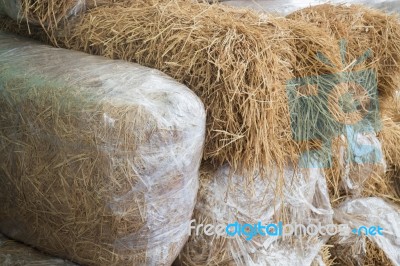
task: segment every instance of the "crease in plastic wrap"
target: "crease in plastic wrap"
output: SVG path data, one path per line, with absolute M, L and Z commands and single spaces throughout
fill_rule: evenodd
M 278 224 L 281 220 L 283 224 L 325 224 L 332 224 L 333 211 L 331 207 L 323 170 L 315 168 L 295 170 L 289 166 L 285 169 L 283 175 L 276 169 L 271 170 L 267 176 L 256 176 L 251 180 L 247 180 L 242 176 L 233 172 L 229 166 L 225 165 L 219 169 L 213 170 L 207 167 L 202 167 L 199 191 L 192 224 L 211 224 L 215 226 L 221 224 L 226 225 L 237 222 L 241 224 Z M 263 236 L 259 234 L 248 240 L 246 236 L 211 235 L 197 234 L 193 228 L 189 240 L 183 249 L 179 257 L 180 265 L 310 265 L 318 255 L 327 238 L 316 236 Z
M 0 265 L 5 266 L 21 266 L 25 265 L 38 266 L 78 266 L 71 262 L 44 254 L 30 247 L 12 240 L 8 239 L 2 235 L 0 235 Z
M 345 134 L 340 136 L 338 143 L 339 145 L 337 156 L 338 156 L 341 172 L 341 187 L 347 192 L 346 195 L 351 195 L 354 197 L 358 197 L 362 195 L 364 188 L 364 184 L 375 175 L 384 175 L 387 167 L 383 154 L 382 146 L 373 129 L 365 132 L 358 132 L 350 127 L 346 127 Z
M 331 0 L 304 0 L 306 1 L 292 0 L 284 1 L 284 2 L 277 0 L 220 0 L 220 3 L 234 6 L 246 8 L 250 8 L 262 12 L 275 12 L 282 15 L 287 15 L 291 13 L 300 9 L 305 8 L 316 5 L 328 3 L 335 4 L 359 4 L 389 12 L 400 13 L 400 1 L 396 0 Z
M 370 197 L 368 198 L 360 198 L 348 200 L 342 203 L 334 212 L 334 219 L 341 223 L 348 224 L 353 229 L 358 229 L 363 226 L 367 228 L 374 226 L 383 228 L 382 235 L 365 234 L 365 229 L 359 230 L 360 234 L 359 236 L 358 233 L 347 236 L 342 236 L 337 240 L 337 244 L 354 249 L 353 255 L 358 263 L 363 264 L 362 260 L 365 255 L 365 236 L 378 247 L 382 250 L 394 265 L 400 265 L 400 210 L 398 206 L 376 197 Z
M 187 239 L 186 226 L 192 215 L 198 189 L 198 173 L 205 137 L 205 112 L 203 104 L 195 94 L 183 85 L 162 73 L 139 65 L 46 46 L 14 35 L 0 33 L 0 203 L 0 231 L 5 234 L 49 253 L 86 265 L 170 265 Z

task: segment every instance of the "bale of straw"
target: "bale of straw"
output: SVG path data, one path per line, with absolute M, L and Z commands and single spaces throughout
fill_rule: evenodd
M 11 240 L 7 238 L 0 234 L 0 264 L 3 266 L 22 266 L 26 265 L 39 266 L 78 266 L 71 262 L 47 255 L 21 243 Z
M 400 24 L 398 16 L 394 15 L 390 15 L 381 11 L 355 5 L 350 6 L 338 5 L 324 4 L 302 9 L 287 16 L 294 20 L 311 22 L 328 31 L 338 39 L 343 39 L 347 41 L 349 53 L 346 57 L 347 62 L 354 62 L 369 49 L 373 52 L 373 57 L 367 59 L 367 63 L 369 67 L 376 70 L 378 74 L 378 86 L 381 96 L 392 96 L 399 86 L 400 82 Z
M 273 162 L 282 163 L 284 158 L 296 153 L 296 145 L 292 143 L 285 89 L 285 82 L 291 78 L 289 58 L 293 57 L 290 47 L 284 40 L 288 34 L 274 18 L 264 21 L 250 11 L 242 11 L 221 6 L 196 3 L 189 1 L 148 1 L 144 3 L 135 2 L 129 6 L 100 7 L 89 12 L 69 26 L 70 32 L 64 33 L 65 39 L 58 40 L 66 47 L 108 57 L 132 61 L 161 70 L 187 85 L 204 101 L 207 111 L 207 138 L 204 158 L 213 160 L 215 164 L 221 164 L 227 161 L 236 168 L 242 167 L 251 170 Z
M 225 230 L 227 224 L 236 223 L 253 225 L 260 222 L 264 225 L 281 221 L 285 224 L 290 223 L 306 224 L 319 222 L 323 224 L 332 222 L 332 211 L 330 207 L 325 178 L 321 169 L 309 169 L 295 170 L 288 167 L 283 171 L 284 178 L 278 178 L 281 173 L 277 169 L 271 170 L 268 178 L 257 175 L 251 180 L 237 174 L 226 165 L 218 169 L 213 169 L 204 165 L 201 170 L 200 188 L 192 222 L 192 226 L 189 240 L 183 249 L 178 259 L 181 265 L 274 265 L 285 262 L 289 265 L 309 265 L 318 254 L 325 240 L 315 237 L 300 237 L 290 236 L 290 238 L 255 235 L 250 240 L 245 233 L 241 236 L 229 236 L 225 233 L 209 235 L 204 229 L 211 225 L 215 227 L 221 224 Z M 198 232 L 199 223 L 203 225 Z
M 170 265 L 187 239 L 185 228 L 192 215 L 198 186 L 198 169 L 201 158 L 205 133 L 205 113 L 203 105 L 193 92 L 160 72 L 132 64 L 49 47 L 27 40 L 0 33 L 0 194 L 0 231 L 12 237 L 52 254 L 86 265 Z
M 212 159 L 217 166 L 227 162 L 236 169 L 258 170 L 260 165 L 265 166 L 276 164 L 283 166 L 288 158 L 296 160 L 299 152 L 299 143 L 293 140 L 287 96 L 287 82 L 296 77 L 301 78 L 307 76 L 335 73 L 339 71 L 337 67 L 325 64 L 315 56 L 318 52 L 324 54 L 329 61 L 335 63 L 340 61 L 339 47 L 328 34 L 308 24 L 270 16 L 262 18 L 257 14 L 247 10 L 241 10 L 216 4 L 212 5 L 194 3 L 190 1 L 155 1 L 151 3 L 137 3 L 127 6 L 97 8 L 87 13 L 79 20 L 71 22 L 67 29 L 58 40 L 69 48 L 136 62 L 159 69 L 188 85 L 205 103 L 208 114 L 208 131 L 204 159 Z M 325 107 L 320 108 L 321 102 L 314 101 L 315 118 L 322 120 L 327 116 Z M 113 14 L 118 13 L 118 21 Z

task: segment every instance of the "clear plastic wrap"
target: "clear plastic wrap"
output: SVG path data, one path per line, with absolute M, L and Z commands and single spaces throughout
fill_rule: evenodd
M 245 224 L 256 224 L 260 221 L 262 224 L 277 223 L 281 220 L 283 224 L 328 224 L 332 223 L 333 212 L 329 200 L 323 169 L 300 169 L 296 171 L 288 166 L 281 175 L 277 169 L 272 170 L 266 177 L 255 176 L 253 180 L 247 180 L 243 176 L 233 173 L 231 167 L 225 166 L 217 170 L 201 169 L 201 182 L 194 214 L 195 224 L 213 225 L 234 223 Z M 188 242 L 183 249 L 179 257 L 181 265 L 310 265 L 321 249 L 327 238 L 312 236 L 297 236 L 283 237 L 257 235 L 248 241 L 244 235 L 240 236 L 216 235 L 196 234 L 194 228 Z
M 356 132 L 349 130 L 346 135 L 341 135 L 339 142 L 339 149 L 337 153 L 339 164 L 341 183 L 340 189 L 346 190 L 346 195 L 351 195 L 357 197 L 362 196 L 366 182 L 375 175 L 384 175 L 386 168 L 386 163 L 383 155 L 382 146 L 379 140 L 374 132 L 368 132 L 364 133 Z
M 67 261 L 44 254 L 30 247 L 12 240 L 10 240 L 0 234 L 0 265 L 5 266 L 78 266 L 71 262 Z
M 359 198 L 346 201 L 339 207 L 335 210 L 334 219 L 341 223 L 347 224 L 351 227 L 349 228 L 359 230 L 348 236 L 342 236 L 338 241 L 338 245 L 345 245 L 353 249 L 353 255 L 358 262 L 362 262 L 362 255 L 365 254 L 365 242 L 363 236 L 365 236 L 384 252 L 394 265 L 400 265 L 400 211 L 399 207 L 376 197 L 370 197 L 368 198 Z M 359 228 L 364 227 L 369 228 L 374 226 L 383 228 L 382 235 L 379 235 L 375 229 L 375 234 L 365 233 L 370 231 Z
M 46 46 L 12 35 L 0 33 L 0 203 L 0 231 L 15 239 L 25 242 L 49 253 L 86 265 L 170 265 L 187 239 L 186 226 L 192 215 L 198 188 L 198 170 L 201 159 L 205 135 L 205 112 L 203 104 L 195 94 L 184 86 L 160 72 L 134 64 Z
M 325 3 L 340 4 L 346 3 L 349 4 L 360 4 L 374 8 L 381 9 L 390 12 L 395 12 L 400 13 L 400 2 L 397 0 L 345 0 L 347 1 L 339 0 L 306 0 L 302 1 L 296 0 L 289 0 L 284 2 L 277 0 L 221 0 L 218 2 L 229 5 L 240 7 L 251 8 L 263 12 L 275 12 L 282 15 L 287 15 L 297 10 L 311 6 Z

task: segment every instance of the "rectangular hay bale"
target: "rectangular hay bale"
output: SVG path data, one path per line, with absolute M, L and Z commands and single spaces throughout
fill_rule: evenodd
M 202 154 L 205 131 L 205 111 L 202 103 L 193 92 L 160 72 L 137 65 L 50 47 L 25 39 L 0 32 L 0 203 L 0 231 L 13 238 L 29 244 L 49 253 L 86 265 L 170 265 L 187 239 L 184 229 L 191 217 L 198 187 L 198 170 Z

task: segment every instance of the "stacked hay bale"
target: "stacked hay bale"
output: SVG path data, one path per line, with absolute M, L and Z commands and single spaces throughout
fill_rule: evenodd
M 160 72 L 124 62 L 114 61 L 70 51 L 48 47 L 28 40 L 0 33 L 0 184 L 0 231 L 15 239 L 25 242 L 49 253 L 86 265 L 170 265 L 188 238 L 185 229 L 191 217 L 198 188 L 198 170 L 202 153 L 205 131 L 205 111 L 202 103 L 190 90 Z
M 0 234 L 0 264 L 4 266 L 28 265 L 47 266 L 77 266 L 76 264 L 57 258 L 46 255 L 23 244 L 9 239 Z
M 285 168 L 291 163 L 297 164 L 304 154 L 308 155 L 310 150 L 331 150 L 321 144 L 335 137 L 338 131 L 335 120 L 345 121 L 355 118 L 344 114 L 336 107 L 328 109 L 326 103 L 330 101 L 330 93 L 322 93 L 323 101 L 308 96 L 315 94 L 315 87 L 337 88 L 333 102 L 338 104 L 340 96 L 352 91 L 351 86 L 336 86 L 331 77 L 338 72 L 359 71 L 371 68 L 379 73 L 378 79 L 383 85 L 378 88 L 386 98 L 393 94 L 393 85 L 396 81 L 397 46 L 385 32 L 391 51 L 381 49 L 381 42 L 371 50 L 382 59 L 377 62 L 369 59 L 357 61 L 357 57 L 364 55 L 366 42 L 372 40 L 376 43 L 382 40 L 379 29 L 370 35 L 360 31 L 369 39 L 358 44 L 355 38 L 349 39 L 349 55 L 343 55 L 339 49 L 337 36 L 328 34 L 305 19 L 293 15 L 294 20 L 259 15 L 247 10 L 239 10 L 218 5 L 199 4 L 192 1 L 159 1 L 153 0 L 96 8 L 71 21 L 67 21 L 63 28 L 50 33 L 53 43 L 73 49 L 101 55 L 111 58 L 137 62 L 159 69 L 184 83 L 196 93 L 207 106 L 207 133 L 204 159 L 210 160 L 215 169 L 227 163 L 232 172 L 243 177 L 249 183 L 256 183 L 256 175 L 279 184 L 272 196 L 278 200 L 282 195 L 285 187 L 290 187 L 290 182 L 284 179 Z M 222 238 L 215 240 L 219 243 L 214 250 L 208 240 L 192 238 L 184 249 L 182 256 L 187 264 L 203 262 L 212 263 L 265 259 L 254 245 L 240 240 L 234 245 Z M 348 194 L 341 179 L 346 165 L 341 162 L 342 156 L 340 152 L 333 152 L 333 168 L 327 171 L 331 200 L 335 201 Z M 358 174 L 361 180 L 351 180 L 365 185 L 382 171 L 383 162 L 376 168 L 364 169 L 358 165 L 350 165 L 351 171 Z M 212 202 L 212 195 L 205 199 L 211 201 L 210 206 L 217 209 L 228 207 L 224 201 Z M 195 209 L 195 217 L 204 218 L 202 211 L 201 199 Z M 199 193 L 200 199 L 210 187 L 206 184 Z M 240 254 L 232 254 L 235 245 L 242 247 Z M 313 85 L 301 82 L 313 80 L 309 77 L 319 77 Z M 244 200 L 252 201 L 251 193 L 245 193 Z M 207 217 L 214 223 L 216 219 L 212 211 Z M 348 145 L 338 140 L 335 144 L 340 148 Z M 378 27 L 382 27 L 384 19 L 378 16 Z M 377 137 L 371 136 L 367 141 L 374 144 Z M 375 178 L 378 185 L 387 184 L 381 179 Z M 275 168 L 280 174 L 268 175 Z M 393 23 L 393 30 L 395 40 L 397 31 Z M 346 37 L 353 37 L 353 32 L 347 32 Z M 276 219 L 284 218 L 278 211 Z M 347 63 L 339 62 L 344 58 Z M 298 82 L 304 85 L 297 87 Z

